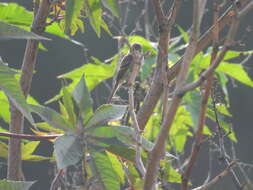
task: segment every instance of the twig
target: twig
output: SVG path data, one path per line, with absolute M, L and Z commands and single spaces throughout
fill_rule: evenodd
M 151 86 L 138 113 L 137 112 L 137 117 L 139 124 L 141 130 L 144 130 L 145 126 L 153 111 L 163 91 L 163 85 L 160 80 L 160 73 L 157 73 L 153 79 L 152 82 Z M 209 30 L 206 31 L 198 41 L 196 50 L 195 55 L 207 46 L 211 40 L 212 33 L 214 26 L 211 26 Z M 231 5 L 219 19 L 218 21 L 220 32 L 224 27 L 231 22 L 232 17 L 231 16 L 232 7 Z M 167 73 L 168 75 L 168 80 L 169 82 L 173 80 L 175 78 L 179 71 L 182 62 L 181 58 L 179 61 L 170 68 L 169 69 Z M 160 33 L 160 38 L 164 39 L 163 38 Z M 180 1 L 176 0 L 177 3 L 180 3 Z M 157 3 L 157 0 L 152 2 Z M 158 63 L 158 58 L 157 61 Z
M 195 142 L 192 149 L 186 168 L 182 175 L 182 183 L 181 188 L 182 190 L 186 190 L 188 186 L 189 179 L 193 168 L 194 166 L 199 152 L 203 137 L 203 130 L 206 118 L 206 111 L 208 103 L 208 100 L 212 86 L 213 77 L 212 73 L 208 78 L 204 88 L 203 93 L 199 115 L 199 117 L 197 129 L 195 137 Z M 218 46 L 217 48 L 219 37 L 219 29 L 217 24 L 217 20 L 219 15 L 219 7 L 218 3 L 214 1 L 214 9 L 213 14 L 214 12 L 214 17 L 213 21 L 215 26 L 213 32 L 213 49 L 211 59 L 211 63 L 209 64 L 214 64 L 213 60 L 214 61 L 216 57 L 218 50 Z
M 32 135 L 22 134 L 8 133 L 0 132 L 0 136 L 6 137 L 10 137 L 18 139 L 22 139 L 33 140 L 38 141 L 45 140 L 54 139 L 60 136 L 61 136 L 61 134 L 51 135 L 44 135 L 46 136 L 40 135 Z
M 26 98 L 30 89 L 32 78 L 34 67 L 36 62 L 38 49 L 39 41 L 35 40 L 28 40 L 27 43 L 25 53 L 21 70 L 20 86 Z M 7 179 L 12 180 L 22 180 L 21 157 L 21 143 L 20 139 L 9 138 L 8 164 L 7 175 Z M 50 5 L 48 0 L 42 0 L 39 6 L 38 10 L 35 14 L 34 22 L 33 22 L 31 30 L 36 34 L 40 34 L 44 31 L 44 27 L 50 10 Z M 11 103 L 10 106 L 11 115 L 10 128 L 10 133 L 23 133 L 23 127 L 24 119 L 22 115 L 16 107 Z M 35 5 L 35 9 L 37 10 L 38 5 Z M 36 1 L 37 3 L 40 1 Z
M 132 72 L 128 81 L 129 89 L 129 109 L 131 118 L 133 122 L 133 126 L 135 130 L 136 149 L 136 165 L 142 176 L 143 177 L 145 176 L 146 172 L 146 170 L 142 161 L 141 154 L 141 131 L 139 127 L 138 123 L 134 109 L 135 108 L 134 103 L 134 83 L 137 76 L 139 72 L 141 64 L 143 57 L 143 55 L 137 55 L 134 51 L 133 54 L 133 65 Z
M 232 168 L 236 166 L 236 162 L 234 161 L 232 161 L 224 171 L 223 171 L 218 175 L 211 180 L 211 181 L 204 185 L 193 189 L 191 190 L 205 190 L 209 188 L 210 186 L 215 184 L 228 174 L 230 173 Z

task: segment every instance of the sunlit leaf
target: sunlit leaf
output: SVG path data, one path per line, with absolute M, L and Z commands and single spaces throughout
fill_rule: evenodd
M 85 8 L 86 12 L 88 15 L 89 21 L 93 29 L 96 33 L 99 38 L 100 36 L 101 30 L 100 26 L 101 28 L 102 13 L 102 9 L 101 5 L 100 0 L 85 0 L 84 3 Z
M 27 119 L 33 124 L 34 122 L 28 106 L 19 84 L 15 77 L 15 74 L 17 74 L 0 60 L 0 89 L 4 91 L 4 92 L 9 98 L 12 102 Z
M 141 44 L 144 52 L 149 51 L 152 53 L 150 54 L 157 54 L 157 50 L 154 47 L 151 42 L 145 39 L 144 37 L 135 35 L 133 36 L 129 36 L 128 39 L 130 44 L 138 43 Z
M 32 141 L 28 143 L 22 145 L 22 156 L 24 156 L 29 155 L 33 153 L 37 147 L 39 145 L 40 141 Z
M 110 159 L 106 153 L 107 152 L 90 151 L 91 161 L 91 166 L 93 174 L 98 177 L 98 178 L 104 189 L 105 190 L 119 190 L 120 188 L 120 177 L 115 170 L 112 165 L 113 164 Z
M 69 92 L 66 88 L 63 88 L 63 101 L 64 105 L 66 108 L 67 113 L 68 115 L 68 119 L 71 124 L 74 125 L 76 124 L 76 116 L 74 110 L 74 106 L 71 94 Z
M 71 27 L 72 22 L 79 16 L 81 9 L 83 6 L 84 1 L 82 0 L 66 0 L 65 22 L 65 32 L 69 31 L 69 30 Z
M 97 109 L 94 114 L 90 119 L 85 126 L 87 128 L 95 126 L 100 125 L 106 124 L 108 122 L 118 120 L 122 118 L 123 117 L 126 110 L 127 106 L 122 105 L 118 105 L 104 104 Z

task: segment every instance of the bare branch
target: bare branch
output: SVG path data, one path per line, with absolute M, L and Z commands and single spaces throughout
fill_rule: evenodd
M 215 184 L 219 181 L 224 177 L 227 175 L 228 175 L 232 168 L 234 168 L 236 166 L 236 162 L 234 161 L 232 161 L 227 168 L 218 175 L 211 180 L 211 181 L 204 185 L 193 189 L 191 190 L 205 190 L 209 188 L 210 186 Z
M 142 176 L 143 177 L 145 176 L 146 170 L 142 161 L 141 154 L 141 132 L 136 116 L 134 108 L 135 108 L 134 103 L 134 83 L 137 76 L 139 72 L 141 64 L 143 57 L 143 55 L 140 55 L 134 52 L 133 53 L 133 65 L 132 72 L 128 81 L 129 89 L 129 108 L 130 114 L 133 124 L 133 126 L 135 130 L 136 150 L 136 165 Z

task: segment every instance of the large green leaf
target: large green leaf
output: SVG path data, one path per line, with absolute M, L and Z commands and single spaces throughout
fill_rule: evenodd
M 83 6 L 84 0 L 66 0 L 66 6 L 65 23 L 65 32 L 69 32 L 68 31 L 71 27 L 73 21 L 79 16 L 81 9 Z
M 71 134 L 70 135 L 66 135 L 58 137 L 54 143 L 54 149 L 57 165 L 58 169 L 61 169 L 66 168 L 69 166 L 74 165 L 80 161 L 82 159 L 83 155 L 83 147 L 77 135 Z
M 73 91 L 75 87 L 78 83 L 80 79 L 85 72 L 85 79 L 88 90 L 91 91 L 101 82 L 107 79 L 113 77 L 117 60 L 117 58 L 113 59 L 113 64 L 105 64 L 101 62 L 96 59 L 95 64 L 89 63 L 85 64 L 82 66 L 62 75 L 58 76 L 58 78 L 64 78 L 71 79 L 72 83 L 66 88 L 70 91 Z M 50 103 L 57 100 L 63 95 L 62 90 L 60 93 L 51 99 L 46 102 L 46 104 Z
M 94 114 L 90 119 L 85 126 L 86 127 L 88 128 L 91 127 L 106 124 L 107 122 L 114 121 L 121 119 L 123 117 L 126 110 L 127 106 L 122 105 L 118 105 L 104 104 L 97 109 Z
M 136 144 L 135 137 L 135 132 L 133 128 L 124 126 L 100 126 L 102 127 L 92 128 L 86 132 L 88 134 L 100 137 L 117 137 L 118 139 L 119 140 L 126 145 L 134 145 Z M 153 143 L 152 143 L 143 137 L 141 138 L 142 142 L 141 144 L 142 148 L 148 151 L 152 150 L 153 146 Z M 118 144 L 120 143 L 116 144 L 114 145 L 120 145 Z M 124 148 L 123 146 L 120 147 Z M 113 145 L 112 143 L 111 145 Z
M 0 23 L 0 40 L 15 39 L 27 39 L 44 40 L 49 40 L 49 39 L 38 35 L 32 32 L 29 32 L 13 25 L 8 24 L 1 22 Z
M 29 190 L 32 185 L 35 182 L 19 181 L 14 181 L 0 180 L 0 189 L 3 190 Z
M 0 142 L 0 157 L 3 158 L 7 158 L 8 156 L 8 145 L 1 141 Z
M 92 27 L 96 33 L 99 38 L 100 36 L 101 31 L 102 15 L 102 9 L 100 0 L 85 0 L 84 3 L 85 9 L 87 14 L 89 18 L 89 21 Z
M 93 115 L 93 101 L 88 90 L 84 76 L 82 76 L 80 80 L 76 86 L 73 92 L 73 97 L 76 102 L 80 112 L 84 121 L 85 124 L 89 118 Z
M 23 7 L 15 3 L 0 3 L 0 20 L 3 22 L 11 24 L 20 25 L 30 27 L 31 24 L 33 19 L 33 13 L 32 11 L 28 11 Z
M 228 60 L 236 58 L 241 56 L 242 55 L 248 55 L 253 53 L 252 51 L 244 51 L 246 52 L 240 51 L 228 51 L 228 52 L 224 59 L 227 61 L 222 61 L 218 67 L 216 68 L 216 72 L 222 72 L 231 77 L 246 85 L 253 87 L 253 82 L 245 71 L 242 65 L 240 64 L 229 63 Z M 210 54 L 205 54 L 207 55 L 202 56 L 201 60 L 197 61 L 199 62 L 194 61 L 194 64 L 197 64 L 200 68 L 204 68 L 205 69 L 209 67 L 211 58 Z
M 91 160 L 91 165 L 92 171 L 94 176 L 97 176 L 99 180 L 102 185 L 104 190 L 119 190 L 120 188 L 120 184 L 121 178 L 117 172 L 116 172 L 114 166 L 113 168 L 113 163 L 109 157 L 108 156 L 106 152 L 102 152 L 94 151 L 91 150 L 90 152 Z
M 66 131 L 73 131 L 74 126 L 69 123 L 69 122 L 64 119 L 63 118 L 60 114 L 50 108 L 39 105 L 30 105 L 31 110 L 36 113 L 45 121 L 50 125 L 63 130 Z
M 115 17 L 119 17 L 119 11 L 118 7 L 117 0 L 102 0 L 103 5 L 109 10 L 110 10 L 110 11 Z
M 9 98 L 12 102 L 27 119 L 33 124 L 34 122 L 31 114 L 29 110 L 29 106 L 27 104 L 24 96 L 18 82 L 15 77 L 16 72 L 11 69 L 5 64 L 0 59 L 0 89 L 4 91 L 4 92 Z

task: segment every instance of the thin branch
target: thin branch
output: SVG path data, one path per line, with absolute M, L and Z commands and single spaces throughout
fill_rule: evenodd
M 165 149 L 166 140 L 168 136 L 169 130 L 170 128 L 178 107 L 182 97 L 177 94 L 173 97 L 173 98 L 165 118 L 163 121 L 162 126 L 153 148 L 151 152 L 149 157 L 146 176 L 145 175 L 144 188 L 146 190 L 152 190 L 154 187 L 159 166 L 160 161 L 163 156 L 162 154 Z M 184 55 L 182 66 L 176 81 L 176 91 L 181 88 L 185 81 L 189 66 L 194 55 L 198 37 L 199 31 L 199 19 L 198 15 L 199 11 L 199 0 L 198 0 L 194 3 L 193 30 L 191 37 L 191 40 L 189 46 L 188 46 Z
M 32 78 L 34 67 L 36 62 L 38 49 L 39 41 L 35 40 L 28 40 L 27 43 L 25 53 L 21 70 L 20 85 L 26 98 L 30 89 Z M 22 180 L 21 157 L 21 143 L 20 139 L 9 138 L 8 164 L 7 175 L 7 179 L 12 180 Z M 38 10 L 35 14 L 34 21 L 31 28 L 32 31 L 37 34 L 41 34 L 44 30 L 46 24 L 46 20 L 48 16 L 50 8 L 50 4 L 48 0 L 41 0 Z M 10 106 L 11 115 L 10 128 L 10 133 L 23 133 L 23 127 L 24 119 L 22 115 L 16 107 L 11 103 Z M 38 4 L 35 5 L 35 10 L 37 10 Z M 40 1 L 36 1 L 37 3 Z
M 199 117 L 197 129 L 195 137 L 195 142 L 192 149 L 186 168 L 182 175 L 182 182 L 181 189 L 183 190 L 187 190 L 188 186 L 188 184 L 192 170 L 196 162 L 198 154 L 199 153 L 203 137 L 203 130 L 206 118 L 206 111 L 208 103 L 208 99 L 211 91 L 213 78 L 213 74 L 211 74 L 208 78 L 204 88 L 203 93 L 199 115 Z M 214 2 L 214 12 L 213 10 L 214 19 L 213 17 L 215 27 L 213 31 L 213 49 L 211 57 L 211 63 L 209 64 L 213 64 L 215 59 L 218 52 L 218 48 L 217 46 L 219 37 L 219 31 L 217 23 L 217 21 L 219 14 L 219 6 L 217 2 Z
M 236 166 L 236 162 L 234 161 L 232 161 L 224 171 L 223 171 L 218 175 L 211 180 L 211 181 L 204 185 L 193 189 L 191 190 L 205 190 L 209 188 L 211 186 L 215 184 L 219 181 L 224 177 L 230 173 L 233 167 L 234 168 Z
M 38 141 L 47 140 L 54 139 L 60 136 L 61 136 L 61 134 L 51 135 L 34 135 L 20 134 L 8 133 L 0 132 L 0 136 L 5 137 L 10 137 L 18 139 L 22 139 L 33 140 Z
M 148 92 L 138 113 L 137 112 L 137 117 L 139 124 L 141 130 L 144 130 L 145 126 L 153 111 L 163 91 L 163 85 L 160 80 L 160 73 L 157 72 L 154 77 L 149 91 Z M 214 26 L 211 26 L 210 29 L 205 32 L 198 41 L 197 46 L 195 53 L 195 55 L 198 53 L 208 45 L 211 40 L 212 34 L 212 33 Z M 219 19 L 218 22 L 220 31 L 222 31 L 227 24 L 231 23 L 232 17 L 231 15 L 232 7 L 231 5 Z M 182 61 L 182 59 L 179 60 L 179 61 L 170 68 L 169 69 L 167 73 L 168 75 L 168 82 L 172 81 L 176 76 L 179 72 Z M 176 3 L 181 3 L 180 1 L 176 0 Z M 157 0 L 152 2 L 157 3 Z M 162 38 L 160 33 L 160 39 Z M 158 47 L 162 47 L 159 44 Z M 159 56 L 159 51 L 158 54 Z M 157 61 L 158 63 L 158 58 Z
M 135 108 L 134 103 L 134 83 L 137 76 L 139 72 L 141 64 L 143 57 L 143 55 L 140 55 L 133 51 L 132 53 L 133 55 L 133 65 L 132 72 L 128 81 L 129 89 L 129 108 L 130 114 L 133 124 L 133 126 L 135 130 L 136 150 L 136 165 L 142 176 L 143 177 L 145 176 L 146 172 L 146 170 L 142 161 L 141 154 L 141 133 L 134 109 Z

